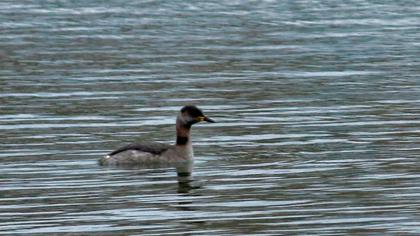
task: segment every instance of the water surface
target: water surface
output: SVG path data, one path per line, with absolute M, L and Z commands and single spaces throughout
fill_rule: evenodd
M 1 1 L 0 9 L 0 234 L 141 235 L 183 234 L 202 235 L 420 235 L 420 183 L 419 179 L 420 123 L 419 41 L 420 7 L 418 1 L 373 1 L 357 0 L 340 3 L 329 1 L 197 1 L 193 3 L 168 1 Z M 175 115 L 182 105 L 195 103 L 219 123 L 198 125 L 193 130 L 196 159 L 193 168 L 193 183 L 179 181 L 174 167 L 146 168 L 100 167 L 96 162 L 99 157 L 128 142 L 145 139 L 173 144 Z

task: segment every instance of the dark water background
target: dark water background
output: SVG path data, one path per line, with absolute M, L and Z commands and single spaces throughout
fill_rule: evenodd
M 0 234 L 135 235 L 152 234 L 219 235 L 240 234 L 269 235 L 420 235 L 420 107 L 420 1 L 309 1 L 125 1 L 121 0 L 99 1 L 66 0 L 16 1 L 2 0 L 0 4 Z M 195 162 L 193 174 L 201 189 L 184 189 L 177 181 L 175 168 L 166 167 L 149 169 L 106 168 L 97 165 L 96 160 L 111 150 L 133 140 L 144 139 L 171 143 L 174 139 L 174 118 L 179 108 L 188 103 L 196 103 L 219 123 L 194 127 Z

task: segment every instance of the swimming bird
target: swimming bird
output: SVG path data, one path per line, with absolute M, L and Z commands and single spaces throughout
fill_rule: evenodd
M 102 165 L 139 165 L 161 164 L 185 161 L 192 161 L 193 157 L 193 150 L 190 133 L 192 125 L 204 121 L 214 123 L 215 121 L 204 115 L 200 109 L 193 105 L 187 105 L 182 108 L 176 118 L 176 144 L 172 145 L 155 142 L 148 142 L 146 141 L 133 143 L 122 147 L 110 153 L 98 161 Z

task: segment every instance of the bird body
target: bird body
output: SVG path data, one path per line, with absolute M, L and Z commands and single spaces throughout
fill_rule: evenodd
M 194 156 L 190 132 L 192 125 L 202 121 L 205 121 L 213 123 L 214 121 L 203 114 L 201 110 L 194 106 L 184 106 L 181 110 L 177 117 L 176 124 L 176 131 L 177 137 L 175 145 L 166 144 L 154 142 L 147 142 L 145 141 L 133 143 L 122 147 L 110 153 L 98 161 L 102 165 L 136 165 L 161 164 L 179 162 L 185 162 L 192 161 Z

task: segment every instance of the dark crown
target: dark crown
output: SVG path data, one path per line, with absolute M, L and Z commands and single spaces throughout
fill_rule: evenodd
M 182 114 L 183 113 L 187 112 L 190 116 L 196 118 L 194 117 L 204 116 L 203 112 L 198 108 L 196 106 L 190 105 L 186 105 L 188 106 L 184 106 L 181 110 Z

